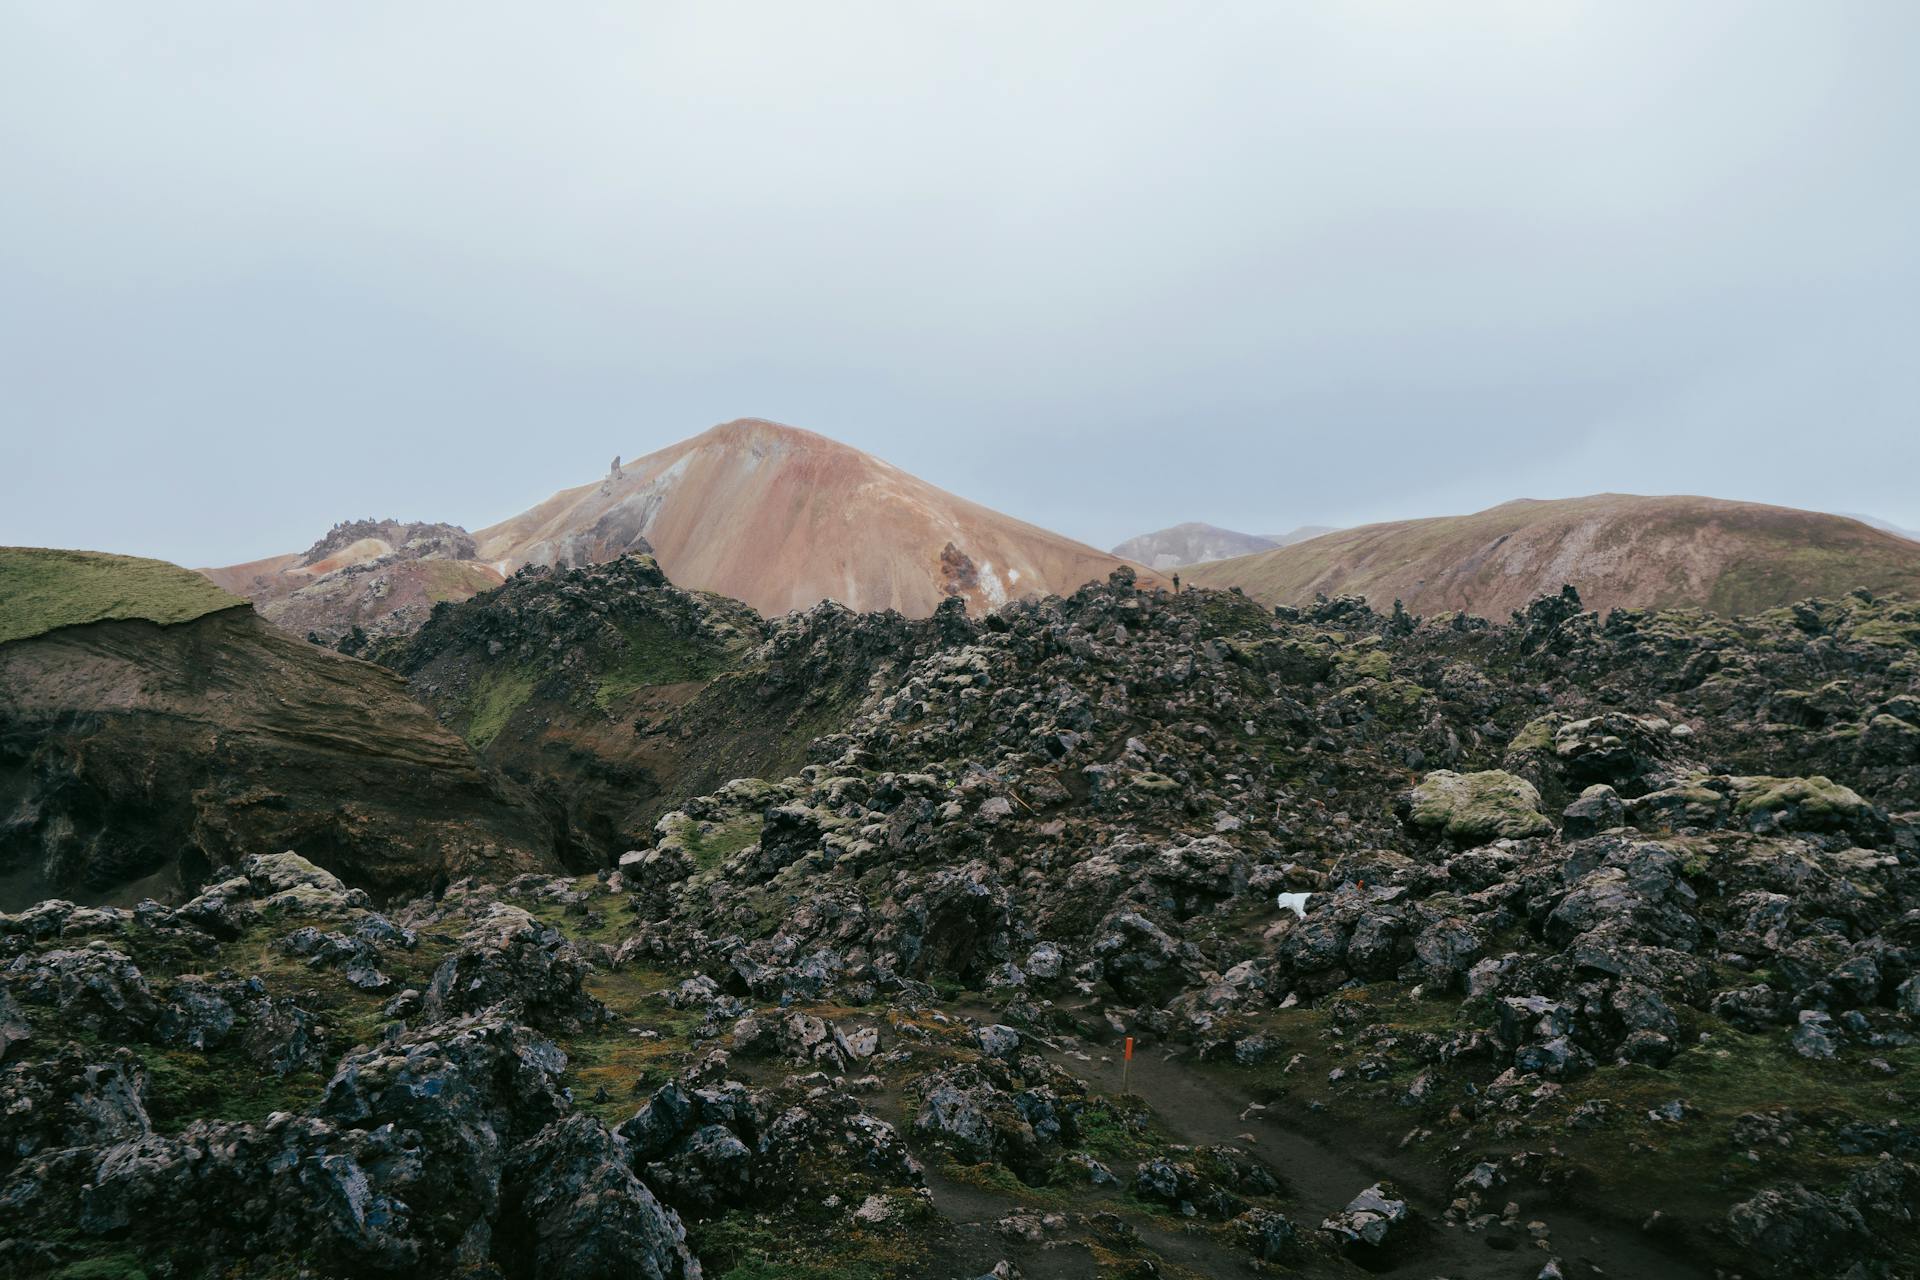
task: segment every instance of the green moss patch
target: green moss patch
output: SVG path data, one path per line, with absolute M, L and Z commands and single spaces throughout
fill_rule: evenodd
M 476 748 L 484 748 L 492 742 L 506 726 L 515 712 L 531 698 L 536 681 L 533 673 L 509 669 L 487 671 L 476 684 L 469 700 L 469 714 L 466 735 L 467 741 Z
M 32 548 L 0 548 L 0 643 L 37 636 L 58 628 L 108 620 L 144 620 L 164 625 L 186 622 L 221 610 L 243 606 L 246 601 L 223 590 L 201 575 L 164 561 L 93 552 Z
M 882 1280 L 914 1272 L 925 1257 L 932 1209 L 907 1192 L 896 1196 L 898 1212 L 893 1220 L 868 1228 L 850 1228 L 830 1210 L 810 1208 L 795 1200 L 791 1212 L 774 1215 L 735 1210 L 716 1218 L 688 1224 L 689 1242 L 703 1260 L 708 1274 L 727 1280 Z
M 595 704 L 604 711 L 643 689 L 686 682 L 708 680 L 731 665 L 735 655 L 732 650 L 717 650 L 694 643 L 662 622 L 649 620 L 622 629 L 627 647 L 600 673 L 594 696 Z
M 322 1073 L 298 1073 L 276 1077 L 237 1049 L 224 1047 L 211 1053 L 133 1046 L 147 1072 L 147 1108 L 156 1127 L 163 1132 L 176 1132 L 192 1120 L 205 1118 L 258 1123 L 276 1111 L 300 1112 L 319 1102 L 328 1078 Z
M 681 835 L 683 845 L 699 872 L 711 871 L 735 854 L 758 841 L 764 828 L 764 819 L 758 815 L 749 815 L 720 824 L 692 824 Z

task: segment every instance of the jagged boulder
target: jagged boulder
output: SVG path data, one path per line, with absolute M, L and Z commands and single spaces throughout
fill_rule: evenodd
M 593 1117 L 576 1113 L 546 1127 L 514 1151 L 504 1173 L 505 1218 L 497 1234 L 508 1273 L 601 1280 L 698 1280 L 703 1270 L 687 1245 L 684 1227 L 673 1210 L 664 1206 L 634 1172 L 628 1144 Z
M 1884 817 L 1856 792 L 1823 776 L 1782 778 L 1761 776 L 1729 778 L 1733 813 L 1755 832 L 1816 831 L 1846 832 L 1862 838 L 1872 838 L 1886 826 Z
M 1323 1220 L 1322 1227 L 1349 1255 L 1371 1261 L 1384 1260 L 1398 1254 L 1410 1245 L 1417 1221 L 1413 1208 L 1390 1183 L 1380 1182 L 1362 1191 L 1340 1213 Z
M 141 971 L 126 954 L 98 941 L 80 949 L 59 949 L 19 955 L 0 974 L 15 997 L 24 1005 L 51 1007 L 64 1028 L 87 1031 L 111 1039 L 149 1040 L 155 1037 L 162 1010 Z
M 494 1010 L 532 1026 L 550 1031 L 575 1030 L 600 1023 L 606 1016 L 604 1008 L 581 988 L 587 966 L 575 948 L 556 930 L 542 926 L 523 909 L 496 902 L 462 935 L 460 948 L 438 966 L 422 1003 L 429 1019 Z
M 1604 783 L 1595 783 L 1585 788 L 1578 797 L 1563 810 L 1561 831 L 1566 839 L 1581 839 L 1621 826 L 1626 821 L 1626 806 L 1614 788 Z
M 12 1066 L 0 1073 L 0 1175 L 19 1161 L 42 1151 L 110 1145 L 143 1137 L 153 1129 L 144 1104 L 145 1080 L 136 1058 L 128 1049 L 115 1050 L 105 1061 L 89 1061 L 78 1045 L 69 1044 L 57 1057 Z

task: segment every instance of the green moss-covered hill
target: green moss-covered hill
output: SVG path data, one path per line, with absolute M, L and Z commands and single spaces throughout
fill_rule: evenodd
M 36 636 L 58 628 L 106 620 L 145 620 L 163 624 L 176 624 L 247 603 L 191 571 L 163 561 L 96 552 L 40 548 L 0 547 L 0 643 Z
M 1920 595 L 1920 546 L 1844 516 L 1699 497 L 1604 494 L 1572 499 L 1510 502 L 1475 514 L 1376 524 L 1330 533 L 1296 545 L 1192 567 L 1185 574 L 1194 585 L 1240 589 L 1268 604 L 1305 604 L 1318 595 L 1358 594 L 1383 609 L 1399 598 L 1415 613 L 1432 614 L 1456 609 L 1496 617 L 1571 582 L 1590 608 L 1698 606 L 1725 615 L 1757 612 L 1811 596 L 1836 596 L 1856 588 Z
M 482 867 L 510 872 L 543 866 L 551 843 L 546 824 L 527 800 L 480 766 L 470 749 L 413 700 L 393 674 L 275 630 L 237 598 L 195 574 L 162 562 L 80 552 L 0 549 L 0 802 L 0 912 L 45 897 L 94 902 L 162 895 L 189 887 L 213 868 L 261 849 L 297 852 L 366 886 L 414 888 L 438 875 Z

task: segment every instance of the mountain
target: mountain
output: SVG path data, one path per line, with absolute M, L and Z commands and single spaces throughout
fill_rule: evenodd
M 1126 540 L 1113 548 L 1113 554 L 1157 570 L 1169 570 L 1194 564 L 1253 554 L 1296 543 L 1334 531 L 1333 526 L 1302 526 L 1284 534 L 1258 535 L 1236 532 L 1201 522 L 1189 522 Z
M 219 587 L 251 600 L 264 618 L 295 635 L 313 634 L 332 644 L 357 628 L 372 637 L 411 631 L 423 622 L 435 602 L 463 600 L 500 584 L 503 575 L 475 558 L 475 539 L 458 525 L 388 520 L 358 520 L 338 524 L 307 551 L 224 567 L 200 569 L 200 573 Z
M 485 868 L 504 871 L 545 865 L 551 839 L 544 824 L 480 766 L 467 747 L 408 696 L 403 681 L 378 667 L 327 651 L 265 624 L 247 604 L 187 570 L 157 561 L 70 551 L 6 547 L 0 560 L 0 907 L 51 892 L 81 898 L 132 897 L 188 884 L 248 854 L 296 851 L 356 884 L 380 889 L 423 885 L 437 873 Z
M 739 599 L 764 614 L 780 614 L 831 599 L 859 612 L 894 609 L 909 616 L 926 617 L 948 596 L 961 596 L 975 613 L 1025 595 L 1066 594 L 1114 569 L 1114 556 L 944 492 L 868 454 L 811 432 L 757 419 L 737 420 L 611 470 L 601 481 L 560 492 L 526 513 L 476 532 L 480 558 L 505 574 L 527 564 L 576 565 L 609 559 L 644 541 L 675 584 Z
M 1514 501 L 1470 515 L 1375 524 L 1323 535 L 1304 543 L 1196 567 L 1187 576 L 1194 585 L 1241 589 L 1267 604 L 1305 604 L 1317 595 L 1358 594 L 1379 608 L 1399 599 L 1416 614 L 1460 610 L 1497 617 L 1565 584 L 1574 585 L 1589 608 L 1695 605 L 1723 614 L 1757 611 L 1813 595 L 1839 595 L 1856 587 L 1920 597 L 1920 547 L 1846 517 L 1786 508 L 1689 496 L 1652 497 L 1606 494 L 1574 499 Z
M 1154 569 L 1168 570 L 1204 561 L 1223 559 L 1271 549 L 1283 544 L 1277 540 L 1238 532 L 1199 522 L 1189 522 L 1128 539 L 1113 548 L 1113 554 Z
M 1116 568 L 1114 556 L 942 491 L 866 453 L 802 429 L 751 419 L 731 422 L 631 462 L 614 464 L 601 480 L 560 492 L 528 511 L 470 535 L 456 526 L 362 521 L 337 528 L 307 552 L 203 571 L 211 581 L 254 601 L 266 618 L 298 634 L 312 632 L 331 644 L 358 626 L 370 636 L 406 633 L 419 626 L 435 602 L 464 600 L 527 565 L 570 567 L 605 561 L 631 551 L 652 554 L 677 584 L 737 599 L 770 616 L 831 599 L 858 611 L 894 609 L 912 617 L 928 617 L 945 598 L 959 595 L 976 614 L 1021 596 L 1068 593 Z

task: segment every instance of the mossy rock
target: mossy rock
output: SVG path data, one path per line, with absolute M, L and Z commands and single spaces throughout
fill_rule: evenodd
M 1388 722 L 1403 722 L 1416 711 L 1430 694 L 1423 686 L 1397 676 L 1384 679 L 1370 679 L 1341 692 L 1363 701 Z
M 1251 641 L 1228 641 L 1227 646 L 1232 659 L 1256 670 L 1277 675 L 1285 683 L 1292 685 L 1308 685 L 1327 679 L 1335 665 L 1333 654 L 1328 645 L 1291 636 L 1280 636 Z
M 1554 749 L 1556 732 L 1566 719 L 1562 713 L 1554 712 L 1532 719 L 1517 733 L 1507 746 L 1506 754 L 1510 756 L 1530 752 L 1550 752 Z
M 1628 802 L 1628 812 L 1633 822 L 1643 828 L 1686 827 L 1712 828 L 1720 825 L 1726 814 L 1728 799 L 1722 792 L 1703 785 L 1696 779 L 1685 783 L 1653 792 Z
M 1389 654 L 1374 643 L 1356 645 L 1338 659 L 1337 668 L 1342 683 L 1353 684 L 1367 679 L 1386 680 L 1391 674 Z
M 1920 761 L 1920 727 L 1908 720 L 1883 712 L 1873 716 L 1859 735 L 1863 745 L 1875 758 L 1888 763 L 1903 763 Z
M 1466 774 L 1441 769 L 1427 775 L 1412 791 L 1410 819 L 1414 825 L 1462 841 L 1525 837 L 1547 833 L 1553 826 L 1541 811 L 1538 789 L 1526 780 L 1499 769 Z
M 1872 819 L 1872 805 L 1851 789 L 1819 775 L 1808 777 L 1737 777 L 1729 779 L 1735 814 L 1747 820 L 1750 826 L 1786 830 L 1838 830 Z

